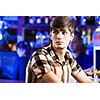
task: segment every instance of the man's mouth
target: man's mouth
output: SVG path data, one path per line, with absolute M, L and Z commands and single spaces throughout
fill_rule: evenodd
M 65 43 L 61 41 L 57 41 L 56 44 L 58 44 L 58 45 L 63 43 Z

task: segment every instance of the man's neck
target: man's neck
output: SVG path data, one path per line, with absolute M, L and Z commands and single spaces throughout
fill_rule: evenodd
M 60 60 L 61 61 L 65 61 L 65 58 L 64 58 L 66 51 L 66 49 L 59 49 L 55 50 L 55 51 Z

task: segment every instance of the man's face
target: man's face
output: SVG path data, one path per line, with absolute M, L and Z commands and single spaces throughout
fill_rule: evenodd
M 50 34 L 50 38 L 52 42 L 53 47 L 57 49 L 62 49 L 67 48 L 68 45 L 70 41 L 73 37 L 73 35 L 72 37 L 70 32 L 67 28 L 63 28 L 59 29 L 60 28 L 55 28 L 51 30 Z

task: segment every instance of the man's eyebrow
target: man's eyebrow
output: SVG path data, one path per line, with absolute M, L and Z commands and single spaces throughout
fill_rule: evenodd
M 55 28 L 52 30 L 56 30 L 59 31 L 59 30 Z
M 67 30 L 62 29 L 59 31 L 66 31 L 67 33 Z

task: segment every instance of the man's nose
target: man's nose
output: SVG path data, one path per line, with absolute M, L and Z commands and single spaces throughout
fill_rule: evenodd
M 63 34 L 62 36 L 62 32 L 60 32 L 57 34 L 57 38 L 62 38 Z

